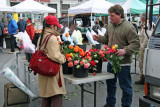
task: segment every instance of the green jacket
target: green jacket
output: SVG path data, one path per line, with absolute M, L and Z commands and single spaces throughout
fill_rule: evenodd
M 116 44 L 118 45 L 118 49 L 124 49 L 126 50 L 126 54 L 124 56 L 124 60 L 123 58 L 122 64 L 130 64 L 132 61 L 132 53 L 135 51 L 139 50 L 140 46 L 139 38 L 137 34 L 136 30 L 133 25 L 129 22 L 127 20 L 123 19 L 123 21 L 118 25 L 110 24 L 107 29 L 107 31 L 105 35 L 106 36 L 100 36 L 98 40 L 98 42 L 108 45 L 108 47 L 112 47 L 111 46 Z

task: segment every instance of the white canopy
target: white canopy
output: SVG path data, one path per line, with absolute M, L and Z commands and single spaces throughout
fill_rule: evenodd
M 0 12 L 12 12 L 13 10 L 13 8 L 9 6 L 0 5 Z
M 36 14 L 43 13 L 56 13 L 56 9 L 54 9 L 50 7 L 44 5 L 33 0 L 26 0 L 12 7 L 14 10 L 14 12 L 20 12 L 35 13 L 35 14 L 38 13 Z
M 68 14 L 73 14 L 88 13 L 100 13 L 107 14 L 108 13 L 108 9 L 112 6 L 113 6 L 113 4 L 105 0 L 90 0 L 88 1 L 83 3 L 79 5 L 68 9 Z

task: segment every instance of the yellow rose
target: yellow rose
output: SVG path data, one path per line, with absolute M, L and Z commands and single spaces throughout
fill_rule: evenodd
M 69 56 L 72 57 L 73 55 L 73 53 L 70 53 Z

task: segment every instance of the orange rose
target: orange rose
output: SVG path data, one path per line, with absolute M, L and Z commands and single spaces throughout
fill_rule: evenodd
M 81 54 L 79 55 L 84 56 L 85 54 L 85 52 L 83 51 L 79 53 Z
M 69 35 L 69 33 L 66 33 L 65 36 L 68 37 Z
M 74 47 L 79 49 L 79 46 L 75 45 L 77 46 Z
M 91 56 L 89 56 L 85 57 L 89 60 L 91 60 Z
M 69 58 L 70 56 L 71 55 L 67 53 L 66 56 L 66 58 Z
M 78 50 L 79 52 L 78 48 L 74 48 L 74 50 L 77 54 Z
M 69 49 L 73 49 L 73 45 L 72 47 L 70 44 Z
M 59 42 L 59 37 L 57 39 Z
M 81 52 L 85 51 L 81 48 L 79 48 L 79 51 Z

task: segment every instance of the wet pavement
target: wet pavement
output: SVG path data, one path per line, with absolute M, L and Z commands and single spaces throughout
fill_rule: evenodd
M 79 85 L 73 85 L 66 82 L 66 85 L 67 93 L 63 98 L 63 107 L 81 107 L 81 87 L 80 89 Z M 38 95 L 38 89 L 37 80 L 37 76 L 33 75 L 33 73 L 29 73 L 28 70 L 27 66 L 24 66 L 24 65 L 20 60 L 19 64 L 20 68 L 19 69 L 19 77 L 22 82 L 25 82 L 32 92 L 36 95 Z M 131 68 L 133 88 L 133 96 L 132 107 L 139 107 L 139 97 L 144 95 L 144 91 L 143 90 L 144 86 L 142 85 L 137 85 L 133 83 L 139 79 L 139 75 L 135 73 L 139 73 L 139 67 L 138 62 L 137 60 L 136 67 L 136 71 L 135 68 L 135 63 L 133 59 L 132 67 Z M 97 83 L 97 107 L 103 107 L 103 105 L 105 104 L 106 94 L 107 96 L 106 90 L 106 86 L 105 81 L 102 81 Z M 14 57 L 17 58 L 12 54 L 8 54 L 9 50 L 10 49 L 6 49 L 1 53 L 0 54 L 0 69 L 2 69 L 10 59 Z M 0 76 L 0 107 L 4 106 L 3 105 L 4 99 L 3 92 L 4 94 L 4 83 L 5 85 L 9 81 L 2 76 Z M 94 98 L 92 94 L 86 93 L 85 92 L 84 101 L 84 107 L 94 107 Z M 116 94 L 117 99 L 116 102 L 116 107 L 121 107 L 121 97 L 122 93 L 120 88 L 118 84 L 117 86 L 117 90 Z M 29 107 L 41 107 L 41 100 L 40 98 L 36 100 L 31 102 Z M 92 91 L 93 91 L 93 83 L 89 83 L 91 84 L 85 84 L 85 89 Z M 107 63 L 103 63 L 103 65 L 102 72 L 106 72 L 106 67 Z M 24 52 L 20 52 L 22 53 L 18 56 L 24 56 Z M 17 76 L 17 72 L 15 69 L 15 73 Z M 13 63 L 15 63 L 14 61 Z M 134 59 L 134 56 L 133 57 Z

